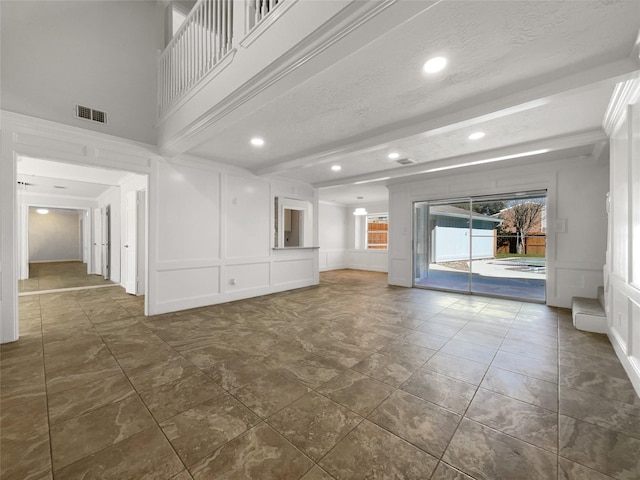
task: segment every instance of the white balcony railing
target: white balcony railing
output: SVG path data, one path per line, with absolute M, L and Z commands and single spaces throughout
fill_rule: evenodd
M 234 32 L 234 4 L 238 4 L 238 0 L 199 0 L 193 8 L 178 31 L 174 36 L 161 55 L 158 62 L 158 107 L 160 116 L 178 101 L 219 63 L 241 38 L 236 38 L 237 34 L 243 35 L 248 33 L 265 19 L 283 0 L 246 0 L 246 7 L 241 14 L 246 15 L 247 32 Z
M 253 18 L 252 27 L 256 25 L 262 21 L 265 17 L 275 9 L 278 4 L 282 3 L 283 0 L 251 0 L 251 9 L 254 13 Z

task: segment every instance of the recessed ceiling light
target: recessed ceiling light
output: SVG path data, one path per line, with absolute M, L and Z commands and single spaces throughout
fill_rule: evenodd
M 40 208 L 35 211 L 39 214 L 40 214 L 44 215 L 49 213 L 49 211 L 48 209 Z
M 484 132 L 480 131 L 470 134 L 468 137 L 469 140 L 477 140 L 482 138 L 485 137 L 486 134 Z
M 255 137 L 251 139 L 250 142 L 253 146 L 263 146 L 265 143 L 264 139 L 263 139 L 259 137 Z
M 425 73 L 429 73 L 430 74 L 439 72 L 445 68 L 447 64 L 447 59 L 444 57 L 435 57 L 430 59 L 423 65 L 423 69 Z
M 396 152 L 391 152 L 393 153 L 389 153 L 388 156 L 389 159 L 396 159 L 400 157 L 400 154 Z
M 335 172 L 337 172 L 341 170 L 343 168 L 339 165 L 333 165 L 332 167 L 331 165 L 331 170 Z
M 353 215 L 357 216 L 361 216 L 369 214 L 368 213 L 366 209 L 367 208 L 360 207 L 358 207 L 354 210 Z

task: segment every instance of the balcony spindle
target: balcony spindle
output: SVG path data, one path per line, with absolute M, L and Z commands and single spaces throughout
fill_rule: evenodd
M 158 60 L 158 102 L 160 116 L 183 96 L 183 95 L 206 75 L 233 49 L 234 39 L 244 34 L 238 31 L 234 36 L 234 9 L 233 0 L 198 0 L 181 27 L 170 42 Z M 275 9 L 282 0 L 246 0 L 252 7 L 241 11 L 249 15 L 248 19 L 236 19 L 237 27 L 241 25 L 244 32 L 243 20 L 247 20 L 252 29 Z

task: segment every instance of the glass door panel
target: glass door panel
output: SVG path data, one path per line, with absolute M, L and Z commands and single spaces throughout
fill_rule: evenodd
M 414 206 L 414 286 L 545 302 L 546 287 L 546 192 L 532 192 L 527 194 L 459 199 L 446 202 L 417 202 Z
M 475 200 L 472 207 L 474 211 L 496 220 L 500 222 L 490 227 L 485 225 L 473 231 L 473 244 L 493 245 L 494 252 L 475 252 L 472 263 L 471 292 L 544 302 L 546 298 L 546 192 L 537 192 L 529 195 L 509 196 L 487 200 Z
M 414 241 L 415 249 L 415 285 L 448 290 L 468 292 L 470 288 L 469 260 L 471 248 L 469 224 L 470 218 L 470 200 L 458 200 L 451 202 L 444 203 L 420 202 L 415 204 L 415 237 Z

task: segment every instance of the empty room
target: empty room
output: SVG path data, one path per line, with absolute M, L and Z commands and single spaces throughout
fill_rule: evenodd
M 640 95 L 640 2 L 636 0 L 533 1 L 418 0 L 0 0 L 0 135 L 0 476 L 3 480 L 78 479 L 239 479 L 630 480 L 640 478 Z

